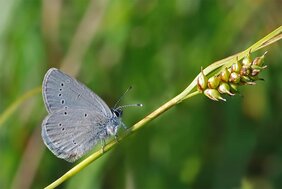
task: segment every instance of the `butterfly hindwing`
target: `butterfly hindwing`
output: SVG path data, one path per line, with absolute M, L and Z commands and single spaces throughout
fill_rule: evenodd
M 64 109 L 52 113 L 47 116 L 44 120 L 42 124 L 42 137 L 45 144 L 57 157 L 64 159 L 70 162 L 73 162 L 81 157 L 96 145 L 99 141 L 103 140 L 107 137 L 106 126 L 108 123 L 109 119 L 99 112 L 95 111 L 91 111 L 88 109 Z

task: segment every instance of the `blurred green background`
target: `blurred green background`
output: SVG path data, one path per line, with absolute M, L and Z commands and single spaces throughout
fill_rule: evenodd
M 61 68 L 76 77 L 99 95 L 111 106 L 131 84 L 134 88 L 123 100 L 122 104 L 135 103 L 144 103 L 144 108 L 125 109 L 123 121 L 130 126 L 183 90 L 198 74 L 201 66 L 205 67 L 215 61 L 219 60 L 243 50 L 281 25 L 282 11 L 282 3 L 278 0 L 199 1 L 181 0 L 124 0 L 76 0 L 45 0 L 41 1 L 29 0 L 0 0 L 0 115 L 14 102 L 19 99 L 27 92 L 41 85 L 45 73 L 49 67 Z M 168 189 L 172 188 L 211 189 L 263 189 L 282 188 L 282 53 L 281 42 L 253 54 L 260 55 L 266 50 L 270 51 L 265 58 L 269 68 L 260 75 L 266 80 L 254 86 L 240 88 L 243 96 L 227 97 L 227 102 L 213 102 L 200 94 L 176 106 L 121 143 L 109 153 L 103 156 L 59 187 L 68 189 L 85 188 Z M 44 188 L 75 165 L 55 157 L 43 144 L 40 133 L 42 120 L 47 115 L 41 95 L 37 93 L 22 104 L 0 127 L 0 188 Z

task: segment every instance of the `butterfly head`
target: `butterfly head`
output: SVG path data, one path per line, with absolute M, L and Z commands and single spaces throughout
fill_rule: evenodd
M 107 131 L 110 135 L 115 136 L 117 133 L 118 127 L 119 127 L 121 123 L 121 119 L 123 112 L 124 111 L 120 108 L 113 108 L 111 109 L 113 116 L 111 120 L 111 125 L 110 123 L 107 127 Z
M 113 113 L 115 117 L 120 118 L 121 118 L 123 114 L 123 109 L 122 111 L 121 107 L 116 108 L 112 109 L 112 113 Z
M 118 106 L 118 105 L 120 101 L 123 97 L 132 87 L 130 86 L 119 99 L 111 110 L 111 111 L 113 115 L 111 120 L 112 122 L 107 127 L 107 133 L 113 136 L 116 136 L 118 128 L 120 125 L 126 126 L 122 123 L 121 118 L 123 114 L 123 108 L 134 106 L 142 106 L 142 104 L 133 104 Z

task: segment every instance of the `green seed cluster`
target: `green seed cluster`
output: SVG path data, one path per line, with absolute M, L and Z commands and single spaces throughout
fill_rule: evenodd
M 209 78 L 204 74 L 202 69 L 197 81 L 197 87 L 200 92 L 205 94 L 209 99 L 216 101 L 220 100 L 227 101 L 220 94 L 227 94 L 233 97 L 238 91 L 238 86 L 245 85 L 252 85 L 256 84 L 255 81 L 260 80 L 264 80 L 258 77 L 260 71 L 267 68 L 267 66 L 263 65 L 265 56 L 267 52 L 265 52 L 261 57 L 257 57 L 253 60 L 251 59 L 250 52 L 241 62 L 237 59 L 228 69 L 227 67 L 217 75 L 213 76 Z

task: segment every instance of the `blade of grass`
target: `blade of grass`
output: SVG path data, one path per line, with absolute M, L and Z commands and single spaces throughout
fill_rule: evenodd
M 107 0 L 100 1 L 94 0 L 90 0 L 88 6 L 86 7 L 88 7 L 73 37 L 68 51 L 61 64 L 61 69 L 72 76 L 76 76 L 78 73 L 80 69 L 81 63 L 82 65 L 82 60 L 92 41 L 95 37 L 105 13 L 108 4 Z
M 39 87 L 37 87 L 27 92 L 23 95 L 20 97 L 15 101 L 1 114 L 0 115 L 0 128 L 8 118 L 17 110 L 19 106 L 27 100 L 35 95 L 36 95 L 41 92 L 41 86 Z

